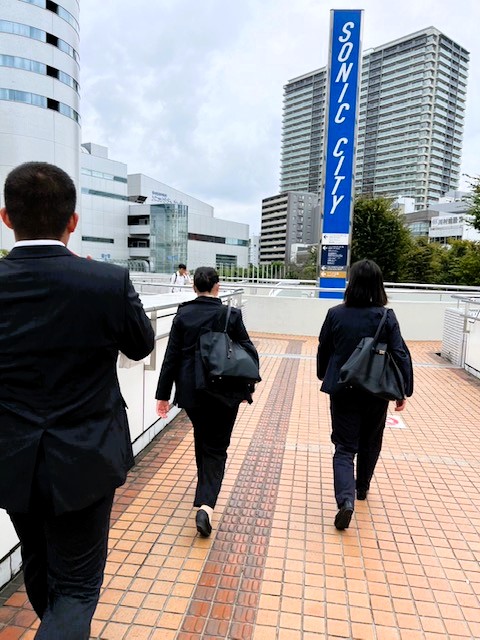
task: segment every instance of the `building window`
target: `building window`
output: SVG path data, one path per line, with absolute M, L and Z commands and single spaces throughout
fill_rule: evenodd
M 41 41 L 53 45 L 70 56 L 78 63 L 79 61 L 79 55 L 73 47 L 65 41 L 52 34 L 25 24 L 8 21 L 4 20 L 0 20 L 0 32 L 18 35 Z
M 0 88 L 0 100 L 19 102 L 57 111 L 58 112 L 80 123 L 80 117 L 78 113 L 69 106 L 65 104 L 40 95 L 27 92 L 4 88 Z
M 143 225 L 141 226 L 149 225 L 150 223 L 150 218 L 147 216 L 143 217 L 135 216 L 131 215 L 133 216 L 128 216 L 128 226 L 138 226 Z
M 46 9 L 55 13 L 61 18 L 68 22 L 72 26 L 74 27 L 77 32 L 79 32 L 79 26 L 78 22 L 72 14 L 62 7 L 56 3 L 50 0 L 21 0 L 24 2 L 35 5 L 41 8 Z
M 128 247 L 131 248 L 149 248 L 150 246 L 150 241 L 151 240 L 147 239 L 128 238 Z
M 108 198 L 116 199 L 126 201 L 128 200 L 128 197 L 123 195 L 117 194 L 85 188 L 81 188 L 81 193 L 87 195 L 91 195 Z
M 238 246 L 248 246 L 248 240 L 239 239 L 233 238 L 228 238 L 196 233 L 188 233 L 188 239 L 197 241 Z
M 95 177 L 103 179 L 116 181 L 126 184 L 128 182 L 127 178 L 97 171 L 84 168 L 82 168 L 80 172 L 84 175 Z
M 78 93 L 79 91 L 79 84 L 73 77 L 55 68 L 36 61 L 20 57 L 0 54 L 0 66 L 14 68 L 28 71 L 56 78 L 63 83 L 71 87 Z
M 244 246 L 244 247 L 248 246 L 248 240 L 239 239 L 233 238 L 226 238 L 226 240 L 225 244 L 229 245 L 240 246 Z
M 222 266 L 230 267 L 235 266 L 237 266 L 237 256 L 232 255 L 220 254 L 216 254 L 216 268 L 218 268 Z
M 114 239 L 108 238 L 93 237 L 87 236 L 82 236 L 82 241 L 92 242 L 99 243 L 105 243 L 114 244 Z

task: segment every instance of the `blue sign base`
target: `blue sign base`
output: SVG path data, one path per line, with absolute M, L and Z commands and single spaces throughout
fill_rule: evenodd
M 343 289 L 343 291 L 323 291 L 325 290 L 319 292 L 319 298 L 326 299 L 326 298 L 333 299 L 343 299 L 344 295 L 344 291 L 346 287 L 346 279 L 342 278 L 319 278 L 319 287 L 322 289 L 328 288 L 335 289 Z

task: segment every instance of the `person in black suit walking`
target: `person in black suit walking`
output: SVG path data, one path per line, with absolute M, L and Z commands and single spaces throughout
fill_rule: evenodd
M 201 536 L 208 537 L 212 530 L 211 520 L 223 480 L 228 448 L 240 402 L 252 402 L 251 388 L 246 385 L 243 391 L 232 391 L 221 394 L 197 389 L 195 370 L 195 349 L 199 335 L 213 327 L 223 330 L 218 326 L 222 303 L 219 297 L 219 278 L 216 271 L 209 267 L 198 267 L 194 275 L 194 288 L 198 298 L 181 304 L 173 321 L 166 352 L 160 374 L 156 394 L 158 416 L 165 418 L 169 410 L 169 401 L 174 381 L 176 389 L 174 403 L 184 408 L 193 425 L 198 481 L 193 505 L 198 508 L 196 515 L 196 527 Z M 229 336 L 244 347 L 258 363 L 258 355 L 243 323 L 240 309 L 232 308 L 228 328 Z
M 0 212 L 3 222 L 14 231 L 16 243 L 9 255 L 0 261 L 0 467 L 0 507 L 6 509 L 20 539 L 27 595 L 41 622 L 35 638 L 39 640 L 89 640 L 91 620 L 98 601 L 107 552 L 109 521 L 115 489 L 125 482 L 127 472 L 134 462 L 125 408 L 116 373 L 118 351 L 137 361 L 147 356 L 154 348 L 154 333 L 126 269 L 77 257 L 65 247 L 77 224 L 75 183 L 59 167 L 35 161 L 12 169 L 5 182 L 5 207 Z
M 340 530 L 348 528 L 354 509 L 355 489 L 357 499 L 365 501 L 381 449 L 387 413 L 388 401 L 354 388 L 342 389 L 338 383 L 340 370 L 363 337 L 373 337 L 382 318 L 387 300 L 381 270 L 374 261 L 366 259 L 354 263 L 351 268 L 343 304 L 330 308 L 320 332 L 317 356 L 317 377 L 323 381 L 321 391 L 330 394 L 330 406 L 332 425 L 332 441 L 335 446 L 333 461 L 335 494 L 338 510 L 335 520 L 335 527 Z M 388 310 L 381 341 L 387 343 L 388 349 L 401 371 L 404 380 L 406 396 L 413 394 L 413 370 L 409 351 L 401 335 L 398 322 L 392 308 Z M 406 404 L 406 399 L 396 402 L 395 411 L 402 411 Z M 357 453 L 356 482 L 354 471 L 354 458 Z

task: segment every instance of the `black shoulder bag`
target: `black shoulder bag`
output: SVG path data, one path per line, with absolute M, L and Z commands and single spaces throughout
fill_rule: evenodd
M 253 385 L 261 380 L 258 363 L 251 354 L 238 343 L 232 340 L 228 334 L 227 330 L 232 308 L 228 304 L 223 331 L 211 329 L 199 336 L 196 347 L 196 367 L 201 366 L 202 371 L 196 377 L 198 389 L 234 391 L 239 391 L 246 388 L 248 384 Z M 219 321 L 226 310 L 223 305 L 219 315 Z
M 373 395 L 386 400 L 401 400 L 405 398 L 405 390 L 403 377 L 397 365 L 387 350 L 387 344 L 378 342 L 381 332 L 385 324 L 388 310 L 386 308 L 374 337 L 365 337 L 361 339 L 356 348 L 345 364 L 341 367 L 338 383 L 341 388 L 351 387 L 363 390 Z

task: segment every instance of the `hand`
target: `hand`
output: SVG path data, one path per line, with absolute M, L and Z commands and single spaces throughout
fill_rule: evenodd
M 167 418 L 167 415 L 170 409 L 170 406 L 169 401 L 165 400 L 157 400 L 156 407 L 156 411 L 157 415 L 161 418 Z
M 396 404 L 395 411 L 403 411 L 405 408 L 407 401 L 407 400 L 405 397 L 404 399 L 395 401 Z

